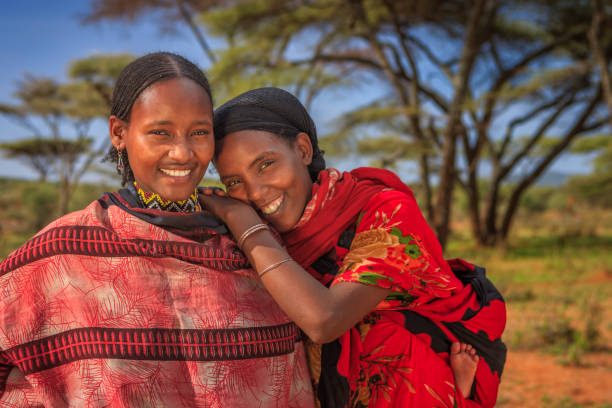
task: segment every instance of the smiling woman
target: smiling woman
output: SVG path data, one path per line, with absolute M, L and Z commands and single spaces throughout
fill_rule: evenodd
M 241 94 L 215 110 L 214 122 L 216 143 L 215 164 L 228 193 L 206 190 L 199 199 L 226 223 L 268 290 L 281 307 L 308 336 L 307 346 L 313 384 L 321 407 L 494 407 L 506 353 L 501 337 L 505 324 L 505 306 L 500 294 L 485 277 L 484 270 L 461 260 L 446 261 L 437 238 L 422 216 L 412 192 L 395 174 L 382 169 L 362 168 L 343 173 L 325 167 L 312 120 L 297 98 L 279 88 L 260 88 Z M 275 239 L 264 220 L 281 232 L 285 247 Z
M 312 183 L 307 167 L 312 161 L 312 147 L 305 133 L 300 133 L 293 144 L 284 142 L 275 134 L 265 131 L 247 130 L 233 133 L 233 137 L 222 140 L 224 150 L 231 151 L 231 155 L 219 155 L 216 164 L 224 170 L 221 179 L 231 196 L 246 202 L 250 202 L 264 214 L 267 220 L 274 224 L 279 232 L 287 232 L 297 223 L 301 216 L 303 209 L 310 198 Z
M 49 225 L 0 264 L 0 377 L 0 405 L 19 407 L 42 406 L 181 407 L 312 407 L 314 403 L 300 331 L 273 301 L 220 221 L 199 206 L 196 189 L 214 153 L 211 94 L 206 77 L 194 64 L 175 54 L 155 53 L 137 59 L 123 70 L 115 87 L 109 124 L 112 147 L 107 157 L 116 163 L 126 189 L 106 194 L 83 210 L 66 215 Z
M 134 179 L 138 186 L 147 192 L 155 192 L 168 201 L 184 201 L 194 194 L 195 188 L 203 176 L 214 152 L 214 141 L 212 133 L 212 103 L 207 93 L 195 82 L 188 78 L 172 78 L 152 85 L 143 91 L 132 107 L 129 123 L 114 115 L 110 116 L 110 134 L 114 148 L 120 152 L 126 151 Z

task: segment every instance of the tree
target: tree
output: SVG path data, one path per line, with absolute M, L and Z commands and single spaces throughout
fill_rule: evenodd
M 61 214 L 67 213 L 70 197 L 83 176 L 90 168 L 96 158 L 100 158 L 109 149 L 109 139 L 105 137 L 95 145 L 95 138 L 88 134 L 93 120 L 108 117 L 111 89 L 115 77 L 131 57 L 123 55 L 114 56 L 97 56 L 86 59 L 75 61 L 70 69 L 71 81 L 62 84 L 52 78 L 40 78 L 26 75 L 24 80 L 18 83 L 15 95 L 20 102 L 18 105 L 0 104 L 0 113 L 15 121 L 30 133 L 30 137 L 0 146 L 8 156 L 25 159 L 44 180 L 50 172 L 58 178 L 60 190 L 59 209 Z
M 365 73 L 374 76 L 388 91 L 382 99 L 349 114 L 349 123 L 360 126 L 401 119 L 405 137 L 393 141 L 376 127 L 378 143 L 359 138 L 357 146 L 370 151 L 387 143 L 393 143 L 387 163 L 405 156 L 409 148 L 419 164 L 421 182 L 425 191 L 426 211 L 443 243 L 447 240 L 455 183 L 468 194 L 474 236 L 480 244 L 493 245 L 506 239 L 521 196 L 575 139 L 596 130 L 604 124 L 600 117 L 602 96 L 583 51 L 586 39 L 583 14 L 573 12 L 577 2 L 515 1 L 455 1 L 411 2 L 334 0 L 301 2 L 281 2 L 270 0 L 213 9 L 201 16 L 211 33 L 226 38 L 230 47 L 220 53 L 213 71 L 232 79 L 265 70 L 307 67 L 357 81 Z M 500 194 L 500 186 L 514 184 L 506 201 Z M 483 163 L 492 169 L 489 178 L 482 177 Z M 432 196 L 434 177 L 439 180 L 435 203 Z M 347 142 L 335 134 L 334 143 Z M 529 166 L 528 171 L 521 175 L 516 170 Z M 435 78 L 424 82 L 423 77 Z
M 161 11 L 160 28 L 167 30 L 172 28 L 171 23 L 179 21 L 187 25 L 210 62 L 215 62 L 216 58 L 207 41 L 201 27 L 195 22 L 195 17 L 199 11 L 203 11 L 214 5 L 224 3 L 220 0 L 132 0 L 128 1 L 120 0 L 91 0 L 92 10 L 84 19 L 85 23 L 97 22 L 106 19 L 133 21 L 137 18 L 145 15 L 149 15 L 157 11 Z
M 262 0 L 247 2 L 199 3 L 200 20 L 211 35 L 222 39 L 228 47 L 217 51 L 216 61 L 210 71 L 216 90 L 229 97 L 249 86 L 278 85 L 290 89 L 307 103 L 330 86 L 353 87 L 365 80 L 385 90 L 384 96 L 349 113 L 335 132 L 323 143 L 327 150 L 342 146 L 376 154 L 383 165 L 392 166 L 400 159 L 413 158 L 418 164 L 427 215 L 443 245 L 448 239 L 454 188 L 457 184 L 468 195 L 473 234 L 479 244 L 492 245 L 506 240 L 522 195 L 575 140 L 599 129 L 608 120 L 602 109 L 602 92 L 589 57 L 586 35 L 590 21 L 589 9 L 582 7 L 586 0 L 441 0 L 398 2 L 387 0 L 311 0 L 293 1 Z M 500 194 L 502 184 L 511 186 L 509 196 Z
M 572 193 L 591 205 L 596 205 L 608 208 L 612 208 L 612 137 L 608 134 L 599 134 L 581 140 L 572 147 L 573 153 L 582 154 L 596 155 L 593 161 L 593 169 L 590 174 L 574 176 L 569 179 L 566 187 Z
M 67 156 L 67 160 L 72 163 L 76 162 L 79 155 L 84 153 L 88 149 L 91 139 L 85 139 L 80 141 L 31 138 L 31 139 L 20 140 L 13 142 L 9 142 L 0 144 L 0 149 L 4 150 L 7 157 L 19 159 L 23 161 L 34 169 L 39 175 L 39 181 L 45 182 L 55 159 L 63 155 Z

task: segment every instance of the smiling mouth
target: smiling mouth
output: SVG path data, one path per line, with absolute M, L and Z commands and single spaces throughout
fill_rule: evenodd
M 188 170 L 182 170 L 166 169 L 160 168 L 160 171 L 165 174 L 174 177 L 183 177 L 188 176 L 191 172 L 193 170 L 186 169 Z
M 270 215 L 276 212 L 280 207 L 283 201 L 283 197 L 281 196 L 264 206 L 260 207 L 260 211 L 264 214 L 266 215 Z

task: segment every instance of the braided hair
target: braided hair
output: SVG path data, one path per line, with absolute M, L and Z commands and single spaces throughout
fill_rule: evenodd
M 204 72 L 193 63 L 179 55 L 167 52 L 157 52 L 145 55 L 133 61 L 124 68 L 119 75 L 113 91 L 110 114 L 124 121 L 129 123 L 132 108 L 135 102 L 143 91 L 156 82 L 174 78 L 187 78 L 192 80 L 203 88 L 212 102 L 212 94 L 208 80 Z M 118 166 L 117 171 L 122 177 L 122 186 L 134 181 L 134 176 L 129 164 L 129 159 L 125 150 L 120 152 L 112 145 L 102 161 L 110 161 Z M 122 169 L 118 167 L 121 154 Z

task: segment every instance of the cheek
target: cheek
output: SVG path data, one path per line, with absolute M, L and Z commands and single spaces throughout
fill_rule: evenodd
M 227 193 L 229 197 L 246 203 L 249 204 L 249 202 L 244 191 L 244 189 L 240 188 L 236 188 L 231 191 L 227 191 Z

